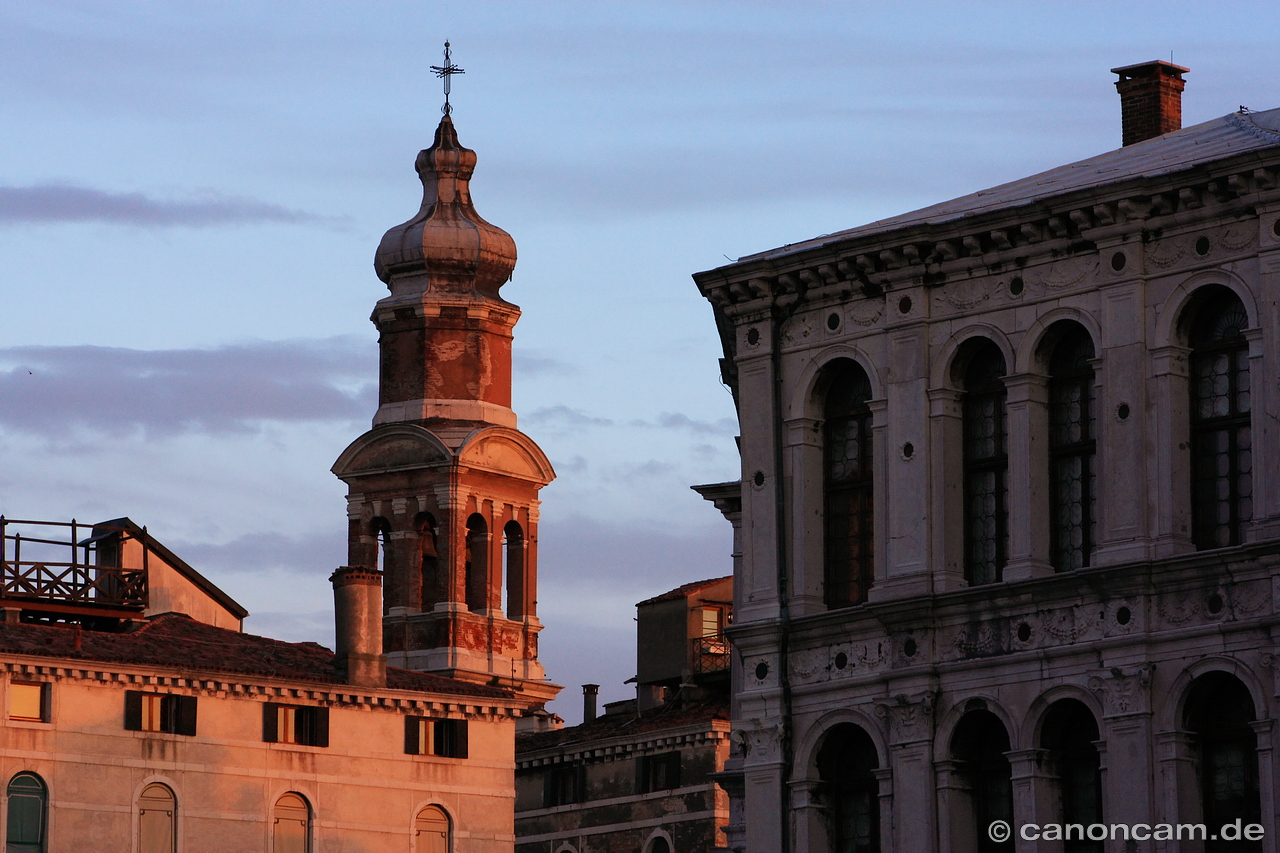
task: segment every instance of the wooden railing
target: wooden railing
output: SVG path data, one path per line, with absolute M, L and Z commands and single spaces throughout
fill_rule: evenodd
M 0 515 L 0 600 L 11 599 L 142 610 L 148 601 L 147 579 L 148 547 L 145 528 L 139 533 L 129 529 L 84 524 L 10 519 Z M 126 567 L 118 565 L 126 541 L 137 540 L 141 543 L 142 566 Z M 99 547 L 109 538 L 112 546 L 109 551 Z M 33 532 L 23 533 L 27 528 L 38 528 Z M 55 538 L 60 532 L 68 538 Z

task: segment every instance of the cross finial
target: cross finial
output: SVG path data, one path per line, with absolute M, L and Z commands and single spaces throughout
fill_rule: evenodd
M 450 43 L 446 41 L 444 47 L 444 64 L 440 66 L 430 66 L 431 70 L 439 77 L 443 79 L 443 85 L 445 101 L 442 111 L 444 115 L 451 115 L 451 109 L 449 102 L 449 97 L 451 89 L 451 75 L 466 73 L 451 62 Z

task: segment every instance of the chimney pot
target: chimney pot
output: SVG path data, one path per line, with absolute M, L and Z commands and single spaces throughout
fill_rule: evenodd
M 334 664 L 340 678 L 347 683 L 367 687 L 386 687 L 386 659 L 382 652 L 382 572 L 375 569 L 348 566 L 337 569 L 330 578 L 334 590 L 335 610 L 335 655 Z
M 595 684 L 584 684 L 582 687 L 583 691 L 584 707 L 584 714 L 583 719 L 584 723 L 592 721 L 597 718 L 597 698 L 599 689 L 599 685 Z
M 1186 84 L 1181 75 L 1189 72 L 1188 68 L 1160 60 L 1111 69 L 1119 78 L 1115 84 L 1121 98 L 1122 114 L 1122 144 L 1126 146 L 1181 129 L 1182 123 L 1181 94 Z

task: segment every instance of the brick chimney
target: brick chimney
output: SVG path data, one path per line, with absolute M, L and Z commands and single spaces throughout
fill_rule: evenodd
M 1125 146 L 1181 129 L 1182 123 L 1181 94 L 1185 86 L 1182 74 L 1190 72 L 1188 68 L 1159 60 L 1135 65 L 1110 69 L 1120 76 L 1115 85 L 1121 97 L 1123 146 Z
M 335 610 L 335 665 L 339 676 L 348 684 L 367 687 L 386 687 L 386 658 L 382 651 L 382 571 L 360 567 L 343 567 L 336 570 L 330 578 L 334 590 Z

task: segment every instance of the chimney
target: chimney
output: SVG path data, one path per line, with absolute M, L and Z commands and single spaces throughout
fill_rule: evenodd
M 584 705 L 583 723 L 592 721 L 597 718 L 597 700 L 599 685 L 595 684 L 582 684 Z
M 367 687 L 386 687 L 386 659 L 382 652 L 382 571 L 360 567 L 341 567 L 334 572 L 330 579 L 333 585 L 335 606 L 336 649 L 334 664 L 340 678 L 348 684 Z
M 1182 74 L 1190 72 L 1188 68 L 1159 60 L 1135 65 L 1110 69 L 1120 76 L 1115 85 L 1121 97 L 1123 147 L 1182 128 L 1181 94 L 1185 86 Z

